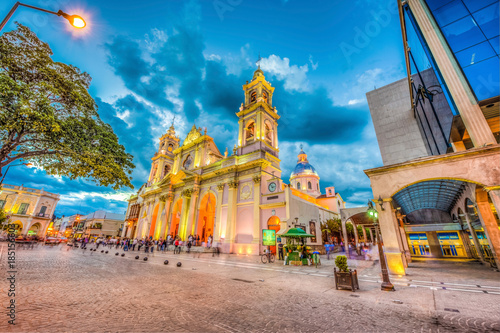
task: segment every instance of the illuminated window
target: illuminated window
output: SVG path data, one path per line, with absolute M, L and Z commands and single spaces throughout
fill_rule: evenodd
M 262 97 L 263 95 L 264 102 L 266 102 L 267 104 L 268 100 L 268 96 L 266 92 L 263 92 Z
M 192 157 L 189 155 L 188 155 L 185 160 L 183 164 L 183 167 L 186 169 L 190 169 L 190 168 L 192 164 Z
M 250 103 L 255 102 L 257 97 L 257 93 L 256 92 L 252 92 L 251 95 Z
M 22 203 L 19 208 L 17 214 L 26 214 L 27 211 L 29 206 L 29 203 Z
M 297 189 L 299 189 L 300 191 L 301 187 L 300 182 L 297 182 Z
M 312 190 L 312 184 L 309 180 L 308 185 L 308 189 Z
M 247 126 L 246 131 L 246 140 L 249 141 L 254 139 L 255 134 L 255 123 L 253 121 Z

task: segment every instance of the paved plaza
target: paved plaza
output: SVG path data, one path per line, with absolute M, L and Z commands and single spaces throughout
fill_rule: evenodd
M 350 266 L 357 268 L 360 276 L 360 290 L 355 292 L 335 290 L 333 276 L 333 260 L 322 259 L 324 265 L 304 267 L 283 266 L 281 262 L 263 265 L 256 256 L 223 255 L 214 258 L 209 254 L 156 254 L 147 261 L 133 259 L 139 252 L 126 252 L 125 257 L 115 256 L 115 252 L 124 253 L 122 250 L 108 249 L 109 254 L 78 249 L 67 250 L 66 245 L 58 247 L 39 247 L 33 250 L 16 250 L 16 326 L 9 325 L 5 316 L 0 323 L 1 332 L 285 332 L 489 332 L 500 331 L 500 274 L 474 262 L 443 262 L 429 261 L 412 264 L 406 277 L 393 277 L 396 292 L 380 292 L 379 269 L 376 261 L 349 261 Z M 1 278 L 2 308 L 6 308 L 8 300 L 6 278 Z M 8 271 L 5 242 L 3 244 L 0 270 Z M 166 258 L 171 262 L 167 265 L 162 264 Z M 182 262 L 182 267 L 175 267 L 178 261 Z

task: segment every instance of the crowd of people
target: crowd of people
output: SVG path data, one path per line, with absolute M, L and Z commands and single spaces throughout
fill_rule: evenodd
M 165 252 L 169 250 L 169 246 L 173 250 L 174 254 L 180 254 L 183 248 L 188 254 L 193 246 L 202 246 L 209 250 L 213 249 L 216 254 L 220 253 L 219 246 L 213 246 L 213 238 L 210 234 L 206 242 L 200 242 L 200 235 L 189 235 L 186 241 L 182 241 L 179 236 L 168 235 L 167 237 L 156 240 L 151 236 L 140 239 L 138 238 L 104 238 L 100 237 L 96 238 L 91 238 L 87 237 L 77 238 L 67 244 L 71 247 L 86 249 L 88 247 L 98 249 L 99 247 L 113 249 L 111 248 L 122 249 L 126 251 L 143 251 L 148 254 L 154 254 L 155 250 L 159 252 Z

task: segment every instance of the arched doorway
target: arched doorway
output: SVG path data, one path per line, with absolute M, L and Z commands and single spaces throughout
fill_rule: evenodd
M 179 232 L 179 226 L 180 222 L 183 199 L 181 198 L 177 200 L 177 201 L 174 205 L 172 213 L 172 215 L 170 233 L 173 237 L 177 236 Z
M 213 193 L 209 192 L 203 197 L 200 203 L 199 209 L 198 222 L 197 227 L 196 234 L 200 236 L 200 242 L 207 242 L 209 236 L 213 237 L 214 231 L 215 210 L 216 202 L 216 198 Z
M 267 222 L 268 229 L 277 231 L 275 232 L 277 233 L 280 229 L 280 219 L 276 216 L 274 215 L 270 217 Z M 270 246 L 270 249 L 273 254 L 276 254 L 276 246 Z
M 154 209 L 153 212 L 150 229 L 149 232 L 149 237 L 154 237 L 156 225 L 156 222 L 159 208 L 159 204 L 157 204 Z
M 20 221 L 18 220 L 12 223 L 9 223 L 9 226 L 12 225 L 14 230 L 13 232 L 16 236 L 20 235 L 23 229 L 23 223 Z M 12 231 L 13 230 L 8 229 L 8 232 L 11 233 Z

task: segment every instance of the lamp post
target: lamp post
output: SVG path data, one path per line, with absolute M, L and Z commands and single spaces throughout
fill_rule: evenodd
M 29 163 L 22 163 L 18 164 L 8 165 L 6 170 L 0 182 L 0 185 L 2 185 L 8 171 L 9 171 L 10 167 L 15 166 L 25 165 L 26 166 L 30 166 L 33 164 Z
M 375 210 L 371 201 L 368 201 L 368 207 L 369 207 L 367 212 L 369 216 L 369 218 L 373 220 L 373 223 L 375 227 L 375 231 L 377 238 L 377 242 L 379 253 L 382 276 L 383 281 L 381 285 L 381 290 L 386 291 L 395 291 L 394 285 L 390 281 L 386 262 L 384 253 L 382 248 L 381 239 L 381 235 L 379 229 L 378 216 L 378 212 Z
M 77 29 L 81 29 L 85 27 L 86 23 L 83 18 L 77 15 L 70 15 L 60 10 L 57 12 L 52 11 L 37 7 L 25 4 L 18 2 L 17 1 L 10 11 L 1 23 L 0 26 L 0 31 L 2 30 L 14 13 L 19 6 L 22 6 L 30 8 L 59 16 L 61 16 L 67 20 L 68 20 L 71 25 Z

